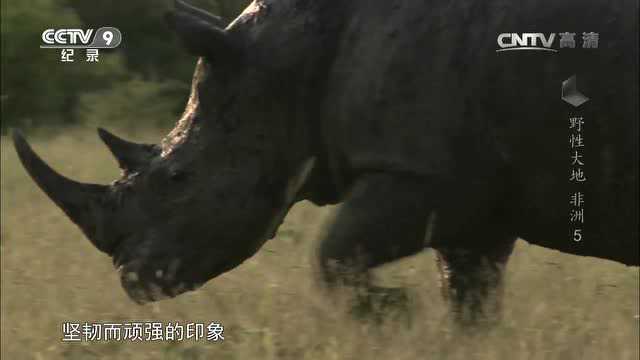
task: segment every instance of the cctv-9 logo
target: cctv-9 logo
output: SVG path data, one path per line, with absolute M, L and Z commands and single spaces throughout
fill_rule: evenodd
M 122 40 L 122 34 L 116 27 L 101 27 L 94 33 L 94 29 L 47 29 L 42 34 L 43 48 L 64 48 L 68 47 L 83 48 L 115 48 L 119 46 Z M 93 38 L 93 41 L 89 41 Z
M 122 39 L 122 34 L 117 28 L 113 27 L 102 27 L 97 30 L 93 41 L 90 47 L 95 48 L 115 48 L 121 43 Z

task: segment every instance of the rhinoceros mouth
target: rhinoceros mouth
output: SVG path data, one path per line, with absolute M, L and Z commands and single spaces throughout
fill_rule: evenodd
M 237 266 L 237 262 L 229 261 L 217 262 L 202 273 L 197 274 L 188 272 L 184 274 L 183 261 L 179 258 L 161 260 L 152 258 L 148 259 L 139 258 L 135 259 L 127 259 L 124 254 L 120 256 L 114 254 L 114 263 L 120 279 L 121 285 L 130 299 L 141 305 L 165 299 L 173 298 L 184 293 L 196 290 L 203 286 L 206 282 Z
M 127 295 L 135 302 L 141 305 L 147 303 L 175 297 L 183 293 L 195 290 L 204 284 L 186 281 L 182 281 L 176 278 L 175 273 L 178 268 L 171 269 L 171 265 L 167 268 L 154 268 L 150 266 L 142 268 L 139 261 L 134 261 L 130 263 L 117 266 L 121 284 Z
M 120 236 L 114 240 L 108 248 L 107 252 L 112 258 L 113 263 L 116 268 L 120 267 L 123 262 L 122 258 L 124 254 L 123 248 L 125 243 L 129 236 Z

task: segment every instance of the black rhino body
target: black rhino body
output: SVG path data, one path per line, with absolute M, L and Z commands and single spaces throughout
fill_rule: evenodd
M 407 173 L 434 180 L 434 192 L 444 209 L 440 220 L 451 225 L 433 238 L 433 246 L 450 246 L 453 239 L 475 243 L 473 227 L 489 223 L 533 243 L 568 253 L 605 258 L 637 266 L 640 252 L 638 245 L 638 49 L 637 2 L 608 3 L 600 1 L 451 1 L 354 1 L 338 46 L 327 93 L 324 133 L 334 162 L 354 173 L 375 171 Z M 557 38 L 554 47 L 558 52 L 524 51 L 496 52 L 498 34 L 527 32 L 546 33 L 576 32 L 576 48 L 559 48 Z M 584 116 L 584 148 L 580 149 L 587 181 L 579 184 L 570 182 L 571 158 L 569 117 Z M 569 199 L 572 192 L 585 192 L 584 238 L 579 242 L 573 241 Z M 579 89 L 591 99 L 577 109 L 561 100 L 561 83 L 573 75 L 577 75 Z M 581 49 L 582 32 L 599 32 L 599 48 Z
M 638 265 L 638 1 L 477 1 L 355 0 L 351 1 L 257 0 L 224 30 L 220 26 L 221 20 L 178 1 L 171 22 L 190 52 L 201 56 L 187 110 L 172 133 L 159 145 L 140 145 L 124 142 L 103 131 L 101 135 L 125 169 L 124 177 L 109 187 L 74 183 L 57 175 L 37 158 L 19 134 L 15 144 L 26 168 L 45 191 L 121 269 L 122 284 L 134 301 L 145 302 L 185 292 L 232 268 L 256 252 L 273 233 L 293 202 L 307 198 L 319 204 L 344 203 L 319 250 L 322 274 L 329 284 L 340 282 L 367 287 L 374 298 L 387 301 L 399 292 L 378 287 L 370 282 L 368 269 L 430 247 L 437 249 L 447 291 L 457 305 L 470 304 L 475 312 L 498 286 L 515 238 L 556 250 Z M 499 33 L 547 33 L 576 32 L 576 48 L 553 47 L 558 52 L 536 51 L 496 52 Z M 569 117 L 583 116 L 583 168 L 587 181 L 572 183 Z M 589 101 L 576 109 L 561 99 L 561 83 L 575 74 Z M 584 221 L 580 241 L 573 241 L 577 224 L 570 222 L 570 195 L 578 191 L 584 193 Z M 582 32 L 599 33 L 598 48 L 581 48 Z

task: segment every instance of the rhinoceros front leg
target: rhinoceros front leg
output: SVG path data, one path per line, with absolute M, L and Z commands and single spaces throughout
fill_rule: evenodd
M 425 248 L 425 235 L 427 223 L 431 209 L 428 199 L 428 185 L 424 179 L 412 176 L 386 173 L 372 173 L 360 176 L 354 184 L 342 206 L 339 210 L 319 248 L 319 260 L 323 279 L 331 290 L 340 284 L 355 287 L 359 303 L 356 309 L 365 311 L 372 310 L 382 310 L 388 306 L 400 305 L 407 299 L 403 288 L 383 288 L 372 284 L 369 269 L 394 260 L 414 254 Z
M 511 238 L 481 249 L 460 247 L 452 248 L 437 248 L 437 264 L 441 279 L 441 288 L 444 299 L 450 303 L 450 308 L 456 321 L 461 325 L 476 324 L 481 320 L 498 320 L 501 314 L 501 306 L 503 294 L 503 281 L 504 273 L 508 259 L 513 249 L 515 239 Z

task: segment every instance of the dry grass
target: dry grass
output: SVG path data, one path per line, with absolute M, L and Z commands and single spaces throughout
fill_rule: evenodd
M 590 359 L 635 360 L 639 358 L 639 284 L 638 269 L 600 260 L 565 255 L 519 242 L 508 271 L 504 320 L 492 330 L 483 329 L 471 334 L 461 334 L 448 320 L 445 305 L 439 295 L 433 254 L 427 252 L 380 270 L 381 281 L 406 284 L 412 290 L 413 312 L 412 323 L 394 322 L 378 325 L 357 322 L 345 314 L 344 307 L 331 302 L 317 286 L 313 255 L 316 236 L 330 209 L 300 203 L 291 213 L 275 238 L 252 259 L 233 271 L 212 281 L 199 291 L 151 305 L 138 306 L 126 298 L 108 258 L 97 251 L 83 238 L 80 232 L 33 184 L 18 163 L 10 142 L 2 137 L 1 311 L 2 319 L 2 359 L 343 359 Z M 218 321 L 225 325 L 225 341 L 221 343 L 193 342 L 161 343 L 62 343 L 62 322 L 151 321 L 203 322 Z M 117 175 L 115 164 L 93 132 L 80 129 L 52 139 L 32 138 L 35 148 L 61 172 L 81 180 L 98 182 L 109 181 Z M 158 133 L 139 134 L 138 139 L 158 139 Z

